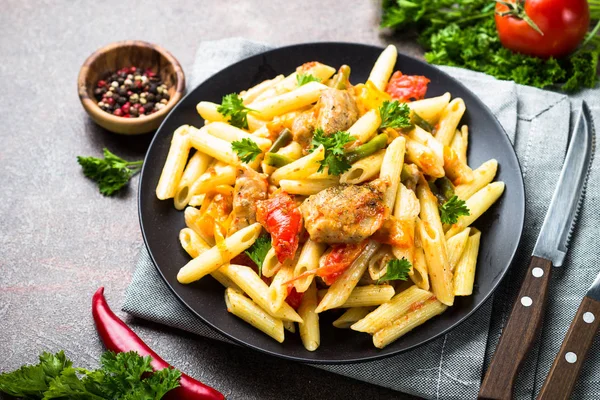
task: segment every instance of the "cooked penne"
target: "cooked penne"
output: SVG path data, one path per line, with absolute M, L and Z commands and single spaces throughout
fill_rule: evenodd
M 189 132 L 189 125 L 183 125 L 174 132 L 167 157 L 156 189 L 156 194 L 158 199 L 163 200 L 174 197 L 179 183 L 183 173 L 190 149 Z
M 474 194 L 492 181 L 497 171 L 498 163 L 495 159 L 491 159 L 482 164 L 480 167 L 473 171 L 473 180 L 468 183 L 461 184 L 455 187 L 455 195 L 461 199 L 466 201 Z
M 469 133 L 467 125 L 463 125 L 460 130 L 456 132 L 450 146 L 457 154 L 459 159 L 463 164 L 467 164 L 467 157 L 468 139 Z
M 338 318 L 332 323 L 333 326 L 340 329 L 348 329 L 356 322 L 362 319 L 368 314 L 373 311 L 374 307 L 354 307 L 347 310 Z
M 415 126 L 414 129 L 409 132 L 409 137 L 414 140 L 429 147 L 433 152 L 435 159 L 436 164 L 443 165 L 444 161 L 444 147 L 441 142 L 437 139 L 430 133 L 418 126 Z
M 281 320 L 273 317 L 263 310 L 251 300 L 241 294 L 234 289 L 228 288 L 225 292 L 225 299 L 227 311 L 235 315 L 279 342 L 282 343 L 284 339 L 284 328 Z
M 206 195 L 204 194 L 201 194 L 197 195 L 191 196 L 188 204 L 190 206 L 196 207 L 200 207 L 202 204 L 204 200 Z
M 222 185 L 227 185 L 231 186 L 235 185 L 237 174 L 237 168 L 231 165 L 227 165 L 223 163 L 220 163 L 210 168 L 197 179 L 190 187 L 188 196 L 191 197 L 206 193 L 217 186 Z
M 375 333 L 393 321 L 399 318 L 413 309 L 417 308 L 430 299 L 435 297 L 432 293 L 414 286 L 411 287 L 395 295 L 390 301 L 383 304 L 351 326 L 352 330 L 369 333 Z
M 327 86 L 317 82 L 310 82 L 291 91 L 280 95 L 262 100 L 256 100 L 247 106 L 252 110 L 248 115 L 254 115 L 262 119 L 270 119 L 277 115 L 283 114 L 303 107 L 311 104 L 317 101 L 322 91 L 327 89 Z
M 305 273 L 316 269 L 319 265 L 319 261 L 325 250 L 326 245 L 322 243 L 318 243 L 308 239 L 303 246 L 293 272 L 294 279 Z M 308 276 L 294 280 L 294 286 L 297 292 L 300 293 L 305 292 L 313 281 L 314 275 L 308 275 Z
M 404 186 L 404 184 L 400 183 L 393 212 L 394 217 L 395 217 L 402 222 L 403 232 L 407 238 L 402 244 L 404 246 L 398 245 L 392 246 L 392 252 L 397 259 L 405 258 L 412 264 L 413 262 L 415 243 L 414 243 L 416 219 L 420 211 L 420 204 L 414 192 Z
M 174 205 L 176 209 L 183 210 L 188 204 L 191 198 L 190 191 L 192 185 L 208 168 L 213 159 L 208 155 L 198 151 L 196 151 L 187 164 L 177 188 L 174 198 Z
M 444 95 L 432 98 L 430 98 L 409 102 L 408 105 L 412 111 L 416 113 L 431 125 L 436 125 L 439 120 L 443 110 L 446 108 L 450 101 L 451 97 L 450 93 L 445 93 Z
M 389 184 L 384 195 L 384 202 L 390 210 L 393 210 L 399 185 L 402 168 L 404 160 L 406 141 L 404 137 L 399 136 L 388 145 L 381 167 L 380 178 Z
M 233 282 L 226 276 L 218 270 L 214 271 L 210 274 L 215 280 L 216 280 L 223 286 L 226 288 L 231 288 L 241 292 L 241 289 Z
M 368 271 L 370 278 L 374 281 L 376 281 L 382 277 L 386 273 L 387 269 L 387 263 L 391 260 L 398 257 L 395 257 L 390 246 L 384 245 L 378 249 L 370 259 L 368 263 Z
M 204 231 L 200 225 L 201 212 L 197 208 L 188 206 L 184 212 L 184 218 L 186 226 L 196 233 L 202 240 L 210 246 L 213 246 L 215 242 L 214 238 L 207 236 Z
M 358 184 L 372 179 L 379 175 L 386 151 L 385 150 L 381 150 L 356 162 L 351 166 L 349 170 L 345 172 L 340 176 L 339 183 Z
M 269 287 L 268 297 L 270 309 L 276 311 L 282 307 L 288 294 L 288 287 L 287 282 L 293 278 L 293 274 L 294 268 L 293 261 L 287 261 L 282 264 L 278 271 L 275 275 Z
M 191 128 L 191 131 L 189 135 L 189 139 L 192 146 L 198 150 L 213 157 L 218 160 L 228 164 L 235 165 L 239 164 L 239 160 L 237 156 L 233 151 L 230 143 L 224 140 L 208 134 L 205 126 L 201 129 Z
M 459 123 L 466 109 L 464 101 L 460 98 L 456 98 L 451 101 L 443 110 L 440 117 L 436 134 L 436 138 L 445 146 L 449 146 L 451 143 Z
M 272 144 L 271 140 L 255 135 L 251 134 L 233 126 L 223 122 L 214 122 L 206 127 L 206 132 L 213 136 L 220 138 L 228 142 L 240 141 L 244 139 L 248 139 L 254 142 L 264 151 L 268 150 Z
M 207 121 L 210 121 L 210 124 L 205 124 L 205 126 L 209 126 L 216 122 L 223 123 L 228 123 L 230 119 L 217 111 L 219 104 L 214 103 L 205 101 L 202 101 L 197 104 L 196 109 L 200 116 Z M 258 119 L 252 115 L 247 115 L 248 129 L 251 132 L 253 132 L 265 125 L 265 122 Z
M 443 235 L 443 227 L 440 218 L 437 199 L 431 191 L 427 182 L 423 179 L 421 179 L 417 186 L 416 194 L 419 201 L 420 217 L 422 221 L 427 221 L 431 228 L 435 230 L 437 234 L 435 235 L 440 237 L 444 248 L 446 244 Z
M 348 133 L 357 140 L 352 144 L 355 145 L 364 144 L 372 138 L 381 124 L 381 118 L 378 110 L 373 109 L 369 111 L 363 115 L 348 129 Z
M 182 247 L 192 258 L 196 258 L 202 253 L 210 249 L 211 246 L 202 239 L 193 229 L 189 228 L 185 228 L 180 231 L 179 237 L 180 243 Z
M 414 255 L 413 259 L 412 268 L 409 272 L 409 276 L 411 280 L 415 285 L 424 290 L 430 290 L 430 284 L 428 270 L 426 261 L 424 251 L 422 247 L 415 247 Z
M 470 228 L 463 229 L 463 231 L 447 240 L 447 249 L 448 259 L 450 266 L 451 271 L 455 271 L 455 268 L 465 249 L 470 232 Z
M 302 322 L 301 318 L 291 306 L 284 301 L 279 309 L 273 310 L 268 297 L 269 291 L 269 287 L 258 275 L 252 268 L 245 266 L 233 264 L 226 264 L 221 267 L 218 270 L 232 281 L 258 305 L 269 314 L 276 318 L 289 321 Z
M 476 267 L 480 242 L 481 232 L 472 227 L 471 231 L 472 235 L 468 237 L 468 240 L 462 255 L 457 265 L 454 276 L 454 292 L 456 296 L 468 296 L 472 294 Z
M 283 179 L 291 180 L 304 179 L 317 172 L 320 167 L 320 161 L 324 159 L 325 150 L 323 146 L 319 146 L 315 151 L 287 165 L 276 170 L 270 177 L 272 182 L 276 185 Z
M 460 160 L 457 154 L 451 147 L 445 146 L 444 149 L 444 169 L 447 177 L 456 185 L 471 182 L 473 179 L 473 172 L 469 166 L 462 162 Z
M 263 276 L 268 277 L 272 277 L 281 268 L 282 264 L 280 264 L 277 258 L 274 248 L 270 248 L 263 262 L 262 269 L 261 271 Z
M 435 178 L 443 177 L 445 174 L 443 166 L 443 162 L 440 162 L 435 155 L 432 149 L 410 138 L 406 142 L 406 149 L 407 161 L 418 166 L 421 171 L 425 174 Z
M 247 90 L 240 93 L 240 96 L 245 104 L 248 104 L 255 100 L 257 97 L 272 87 L 280 82 L 284 79 L 284 75 L 281 74 L 270 80 L 266 80 L 258 84 Z
M 185 284 L 193 282 L 214 271 L 224 264 L 250 247 L 260 234 L 262 227 L 259 223 L 255 223 L 240 230 L 228 237 L 221 243 L 188 262 L 185 266 L 181 268 L 177 276 L 179 282 Z
M 361 277 L 364 273 L 368 265 L 368 261 L 370 258 L 381 245 L 376 242 L 370 240 L 364 251 L 338 279 L 330 286 L 325 295 L 318 305 L 316 312 L 319 313 L 329 309 L 339 307 L 344 304 L 357 284 Z
M 457 223 L 453 225 L 446 234 L 446 239 L 450 238 L 469 226 L 495 203 L 497 199 L 501 196 L 504 191 L 505 186 L 504 182 L 493 182 L 484 187 L 466 200 L 466 205 L 470 212 L 470 215 L 464 215 L 459 217 Z
M 388 82 L 395 66 L 397 58 L 397 48 L 393 45 L 388 45 L 378 58 L 375 63 L 370 73 L 368 80 L 372 82 L 380 91 L 385 91 Z
M 453 305 L 454 299 L 452 284 L 453 277 L 448 260 L 443 234 L 432 226 L 429 220 L 418 220 L 417 224 L 427 265 L 431 287 L 433 292 L 439 301 L 447 305 Z
M 425 302 L 423 306 L 409 313 L 403 318 L 399 318 L 391 324 L 385 327 L 373 335 L 373 342 L 376 347 L 381 349 L 428 320 L 440 314 L 446 310 L 447 306 L 436 300 L 432 299 Z
M 317 303 L 317 294 L 315 281 L 313 282 L 305 292 L 300 305 L 298 312 L 303 321 L 299 325 L 300 337 L 305 348 L 310 351 L 314 351 L 320 346 L 320 338 L 319 317 L 315 310 Z
M 390 285 L 385 285 L 373 284 L 375 285 L 358 286 L 354 288 L 346 301 L 340 306 L 337 308 L 348 308 L 359 307 L 378 306 L 390 300 L 394 295 L 394 288 Z M 319 290 L 319 297 L 324 297 L 328 289 Z
M 329 187 L 337 186 L 339 182 L 338 178 L 330 178 L 326 179 L 310 179 L 290 180 L 284 179 L 279 182 L 281 189 L 289 194 L 293 194 L 307 196 L 315 194 Z

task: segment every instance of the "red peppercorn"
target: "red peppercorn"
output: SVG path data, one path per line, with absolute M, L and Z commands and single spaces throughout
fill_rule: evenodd
M 102 80 L 99 80 L 97 84 L 98 87 L 101 88 L 106 86 L 106 81 Z
M 135 73 L 137 69 L 137 68 L 133 66 L 129 69 L 130 73 Z
M 115 111 L 114 109 L 113 115 L 118 116 L 123 116 L 123 111 L 120 109 L 116 109 Z
M 141 106 L 141 104 L 140 103 L 137 103 L 133 104 L 133 106 L 135 109 L 139 109 Z
M 121 106 L 121 111 L 122 109 L 123 113 L 128 114 L 130 111 L 131 104 L 128 102 L 127 102 Z
M 112 105 L 116 102 L 115 101 L 112 97 L 108 98 L 107 98 L 104 100 L 107 104 Z
M 128 96 L 130 96 L 134 93 L 130 90 L 128 90 L 127 93 Z
M 122 117 L 125 118 L 131 118 L 131 115 L 129 114 L 123 114 Z
M 138 110 L 140 114 L 144 114 L 146 110 L 145 111 L 144 107 L 139 107 L 139 108 Z

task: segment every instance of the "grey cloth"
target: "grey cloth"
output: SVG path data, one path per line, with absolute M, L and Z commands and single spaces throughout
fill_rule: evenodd
M 493 298 L 464 323 L 444 336 L 417 349 L 383 360 L 357 364 L 317 366 L 333 372 L 381 386 L 431 399 L 475 399 L 477 394 L 484 369 L 488 365 L 527 267 L 530 255 L 561 169 L 567 146 L 571 119 L 583 98 L 591 107 L 596 123 L 600 122 L 600 89 L 586 90 L 573 97 L 496 80 L 486 75 L 456 68 L 442 68 L 462 82 L 484 101 L 498 118 L 515 146 L 523 171 L 527 197 L 527 207 L 523 240 L 513 267 Z M 555 271 L 551 286 L 544 328 L 517 381 L 515 395 L 517 399 L 532 399 L 538 393 L 583 295 L 600 268 L 596 262 L 600 248 L 598 240 L 600 183 L 600 159 L 594 160 L 588 184 L 587 194 L 564 267 Z M 123 310 L 135 316 L 182 329 L 217 340 L 228 340 L 205 325 L 177 300 L 160 277 L 150 259 L 146 249 L 142 248 L 136 270 L 127 292 Z M 242 39 L 226 39 L 200 43 L 190 85 L 194 87 L 227 65 L 272 47 Z M 574 399 L 600 398 L 600 339 L 596 338 L 574 393 Z

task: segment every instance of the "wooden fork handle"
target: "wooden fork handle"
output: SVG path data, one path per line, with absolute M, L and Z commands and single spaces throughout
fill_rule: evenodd
M 584 297 L 572 322 L 539 395 L 538 399 L 544 400 L 565 399 L 569 398 L 575 384 L 585 358 L 600 324 L 600 301 L 588 297 Z
M 534 256 L 532 256 L 528 271 L 514 305 L 480 389 L 478 399 L 511 400 L 513 387 L 518 371 L 531 347 L 542 324 L 550 278 L 552 271 L 552 263 L 548 260 Z

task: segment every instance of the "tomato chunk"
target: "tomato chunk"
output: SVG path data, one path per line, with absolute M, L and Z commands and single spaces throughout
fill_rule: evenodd
M 412 75 L 404 75 L 401 71 L 396 71 L 391 77 L 386 89 L 386 92 L 390 94 L 392 98 L 402 102 L 405 102 L 424 99 L 426 93 L 428 84 L 430 80 L 424 76 Z
M 365 248 L 367 244 L 367 239 L 357 244 L 340 244 L 332 246 L 332 251 L 328 254 L 322 267 L 317 268 L 315 274 L 321 277 L 327 285 L 333 284 L 341 274 L 343 274 L 358 257 Z
M 295 287 L 292 285 L 288 285 L 288 294 L 286 298 L 286 302 L 294 309 L 297 310 L 299 307 L 303 298 L 304 294 L 305 293 L 300 293 L 296 291 Z
M 296 204 L 291 196 L 285 192 L 281 192 L 269 199 L 257 202 L 257 219 L 266 230 L 271 234 L 273 247 L 277 256 L 279 262 L 283 263 L 286 259 L 293 259 L 297 250 L 299 242 L 299 234 L 302 228 L 302 216 Z

